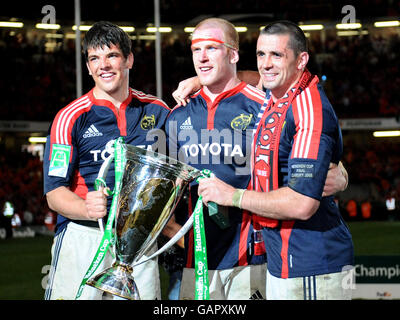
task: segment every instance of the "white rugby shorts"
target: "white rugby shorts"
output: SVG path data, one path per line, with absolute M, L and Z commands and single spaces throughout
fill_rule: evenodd
M 85 226 L 70 222 L 64 230 L 54 238 L 52 249 L 52 263 L 46 289 L 45 296 L 45 300 L 55 300 L 59 299 L 68 300 L 74 300 L 82 280 L 85 275 L 102 239 L 102 234 L 99 229 Z M 142 300 L 152 300 L 161 298 L 161 293 L 158 263 L 158 259 L 154 258 L 134 268 L 132 274 L 134 278 Z M 93 287 L 86 285 L 83 290 L 79 300 L 102 300 L 104 292 Z M 112 254 L 108 250 L 104 259 L 97 269 L 95 273 L 96 274 L 111 266 L 113 262 Z M 156 244 L 146 253 L 150 255 L 158 249 Z
M 270 300 L 351 300 L 353 287 L 355 282 L 354 277 L 354 268 L 346 268 L 341 272 L 308 276 L 304 277 L 288 278 L 283 279 L 274 276 L 267 270 L 267 299 Z
M 266 275 L 266 264 L 262 264 L 260 265 L 255 265 L 241 266 L 228 269 L 218 270 L 208 270 L 209 284 L 210 300 L 238 300 L 261 299 L 265 299 L 266 295 L 265 291 Z M 184 268 L 182 278 L 180 293 L 180 300 L 195 300 L 195 268 Z

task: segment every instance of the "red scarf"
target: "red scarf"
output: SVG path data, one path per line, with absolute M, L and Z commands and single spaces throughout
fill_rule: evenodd
M 305 70 L 299 80 L 294 87 L 287 91 L 285 95 L 274 103 L 271 96 L 265 102 L 266 107 L 255 132 L 252 148 L 252 180 L 251 184 L 253 190 L 263 192 L 268 192 L 272 190 L 278 189 L 278 165 L 279 147 L 281 132 L 285 122 L 286 113 L 294 98 L 304 90 L 314 78 L 308 70 Z M 278 220 L 262 217 L 257 215 L 253 215 L 254 227 L 258 229 L 257 225 L 265 227 L 277 227 Z

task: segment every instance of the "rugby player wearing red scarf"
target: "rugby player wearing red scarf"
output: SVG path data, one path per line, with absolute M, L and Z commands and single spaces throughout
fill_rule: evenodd
M 267 97 L 256 128 L 253 143 L 252 175 L 251 190 L 238 190 L 216 178 L 203 179 L 200 183 L 199 192 L 204 202 L 213 201 L 224 206 L 236 206 L 254 213 L 254 223 L 262 228 L 268 260 L 267 283 L 267 299 L 350 299 L 353 256 L 353 246 L 350 233 L 341 216 L 332 196 L 322 197 L 324 185 L 330 162 L 338 163 L 342 154 L 342 136 L 336 115 L 316 77 L 311 75 L 306 68 L 309 57 L 304 34 L 299 27 L 287 20 L 269 24 L 261 33 L 257 43 L 257 61 L 262 83 L 267 92 Z

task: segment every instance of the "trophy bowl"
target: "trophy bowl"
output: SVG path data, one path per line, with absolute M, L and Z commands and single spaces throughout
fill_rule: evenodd
M 129 145 L 122 144 L 125 156 L 124 171 L 118 201 L 115 234 L 116 238 L 115 249 L 115 261 L 112 266 L 88 280 L 87 284 L 114 295 L 131 300 L 140 300 L 140 295 L 132 275 L 133 267 L 154 243 L 171 216 L 188 183 L 200 175 L 200 171 L 188 165 L 158 153 Z

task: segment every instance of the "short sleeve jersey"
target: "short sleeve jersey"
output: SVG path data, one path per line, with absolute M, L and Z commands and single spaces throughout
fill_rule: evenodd
M 170 156 L 187 163 L 200 170 L 209 169 L 216 177 L 237 188 L 247 188 L 250 180 L 250 162 L 252 131 L 254 127 L 255 120 L 265 96 L 264 92 L 242 82 L 238 86 L 221 94 L 212 102 L 203 89 L 193 96 L 187 106 L 175 108 L 167 120 L 166 127 Z M 251 220 L 249 214 L 243 214 L 242 210 L 232 207 L 226 208 L 229 219 L 230 225 L 227 229 L 222 229 L 210 218 L 206 207 L 204 207 L 204 218 L 207 248 L 208 264 L 209 269 L 225 269 L 247 264 L 251 231 Z M 193 231 L 187 234 L 185 241 L 185 247 L 187 255 L 187 267 L 193 267 L 194 263 L 193 250 Z M 191 215 L 198 199 L 197 190 L 197 183 L 193 182 L 190 186 L 189 209 Z
M 329 273 L 341 271 L 343 266 L 353 264 L 353 246 L 350 233 L 342 218 L 333 196 L 321 197 L 328 169 L 330 162 L 338 163 L 342 154 L 342 136 L 336 115 L 321 86 L 318 81 L 314 81 L 295 98 L 287 111 L 281 134 L 279 149 L 278 173 L 279 187 L 287 186 L 297 192 L 320 201 L 320 205 L 316 213 L 309 220 L 276 221 L 276 227 L 263 227 L 263 233 L 267 254 L 269 271 L 276 277 L 287 278 Z
M 128 97 L 117 110 L 110 101 L 96 99 L 93 94 L 93 89 L 89 92 L 71 103 L 59 111 L 52 123 L 47 139 L 44 158 L 44 194 L 61 186 L 65 186 L 85 200 L 87 192 L 94 190 L 94 183 L 103 162 L 113 151 L 114 140 L 121 136 L 125 138 L 125 143 L 145 148 L 151 148 L 155 141 L 147 135 L 157 129 L 164 129 L 165 121 L 170 111 L 167 105 L 155 97 L 130 88 Z M 59 214 L 57 220 L 56 233 L 60 232 L 70 220 Z M 106 181 L 112 191 L 114 187 L 114 171 L 111 165 Z M 108 197 L 108 210 L 111 203 L 111 197 Z

